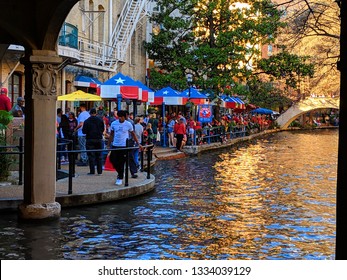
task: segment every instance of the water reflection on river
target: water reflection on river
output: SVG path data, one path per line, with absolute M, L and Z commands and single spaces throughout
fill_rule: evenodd
M 0 259 L 16 259 L 20 258 L 33 259 L 333 259 L 335 242 L 335 199 L 338 132 L 334 130 L 314 132 L 285 132 L 272 135 L 232 149 L 209 153 L 187 159 L 156 162 L 155 171 L 157 179 L 156 190 L 150 194 L 134 199 L 111 204 L 63 210 L 61 220 L 51 224 L 34 226 L 16 223 L 15 215 L 4 215 L 0 222 Z

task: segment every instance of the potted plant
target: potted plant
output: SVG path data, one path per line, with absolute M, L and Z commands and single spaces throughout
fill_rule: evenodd
M 12 114 L 6 111 L 2 110 L 0 110 L 0 152 L 2 152 L 6 151 L 6 148 L 1 148 L 1 146 L 5 146 L 6 144 L 6 133 L 7 125 L 11 122 L 13 118 Z M 0 154 L 0 181 L 4 181 L 8 179 L 10 172 L 9 173 L 10 166 L 13 162 L 13 157 L 10 155 L 4 154 Z

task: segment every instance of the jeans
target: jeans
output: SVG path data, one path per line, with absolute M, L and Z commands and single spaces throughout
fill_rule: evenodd
M 133 150 L 133 155 L 135 163 L 137 168 L 140 166 L 139 157 L 139 148 Z
M 90 173 L 93 174 L 95 173 L 95 164 L 97 167 L 97 172 L 98 174 L 102 174 L 102 153 L 101 151 L 99 152 L 94 151 L 90 152 L 87 152 L 89 161 Z M 87 139 L 86 142 L 86 146 L 87 150 L 91 150 L 100 149 L 100 151 L 103 147 L 103 144 L 102 139 Z
M 78 136 L 79 149 L 82 150 L 86 150 L 86 137 L 84 136 Z M 88 157 L 86 152 L 81 152 L 81 161 L 85 163 L 88 161 Z
M 129 168 L 132 176 L 133 175 L 136 173 L 137 173 L 138 167 L 138 159 L 136 162 L 135 157 L 135 150 L 130 150 L 129 153 Z M 128 146 L 131 147 L 135 147 L 135 145 L 134 140 L 128 140 Z M 136 150 L 138 150 L 137 148 Z

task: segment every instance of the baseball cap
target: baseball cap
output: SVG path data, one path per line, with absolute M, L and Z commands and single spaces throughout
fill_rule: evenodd
M 18 97 L 17 100 L 17 102 L 22 101 L 24 101 L 24 98 L 22 97 Z
M 1 88 L 1 93 L 5 94 L 9 93 L 8 92 L 7 88 Z

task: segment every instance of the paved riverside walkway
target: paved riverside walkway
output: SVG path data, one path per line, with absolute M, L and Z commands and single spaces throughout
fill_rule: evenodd
M 72 194 L 68 195 L 68 178 L 61 179 L 56 182 L 56 201 L 60 203 L 62 207 L 86 205 L 118 200 L 143 194 L 154 190 L 155 178 L 152 174 L 148 180 L 147 177 L 147 172 L 138 172 L 138 178 L 132 179 L 129 175 L 128 187 L 124 186 L 125 178 L 123 181 L 123 185 L 117 187 L 115 184 L 117 173 L 114 171 L 103 171 L 103 175 L 88 175 L 89 167 L 84 167 L 76 166 L 76 175 L 73 179 L 72 186 Z M 24 185 L 2 185 L 0 188 L 0 210 L 11 209 L 16 209 L 23 199 L 23 193 Z
M 68 195 L 68 178 L 57 181 L 56 186 L 56 201 L 60 203 L 62 207 L 76 206 L 100 203 L 119 200 L 144 194 L 154 190 L 155 186 L 155 178 L 152 174 L 147 180 L 147 172 L 138 172 L 138 178 L 134 179 L 129 177 L 129 185 L 125 188 L 123 179 L 123 185 L 119 186 L 115 186 L 116 175 L 116 171 L 103 171 L 102 176 L 94 175 L 86 175 L 89 171 L 89 167 L 84 167 L 76 166 L 76 175 L 73 179 L 72 188 L 72 194 Z M 252 139 L 275 131 L 268 131 L 249 136 L 231 139 L 224 143 L 214 143 L 206 145 L 196 146 L 185 146 L 184 152 L 176 152 L 176 148 L 162 147 L 155 147 L 153 151 L 153 160 L 150 165 L 155 164 L 155 160 L 168 160 L 179 159 L 189 155 L 195 155 L 201 152 L 230 146 L 239 142 Z M 23 199 L 23 185 L 0 184 L 0 210 L 15 210 Z M 61 169 L 67 169 L 69 165 L 63 165 Z
M 108 171 L 104 170 L 102 175 L 88 175 L 89 170 L 89 166 L 76 166 L 76 175 L 73 179 L 72 184 L 72 194 L 68 194 L 68 178 L 61 179 L 56 182 L 56 201 L 60 203 L 62 207 L 86 205 L 118 200 L 136 196 L 147 193 L 154 190 L 155 178 L 152 174 L 147 180 L 147 172 L 138 172 L 138 178 L 131 178 L 129 173 L 128 187 L 124 186 L 125 179 L 123 179 L 123 185 L 117 187 L 115 184 L 117 173 L 114 171 Z M 22 201 L 23 197 L 24 185 L 5 184 L 0 184 L 0 210 L 15 210 Z M 155 164 L 155 161 L 161 159 L 172 159 L 185 157 L 185 153 L 175 152 L 173 148 L 155 147 L 153 159 L 151 165 Z M 62 170 L 67 170 L 69 165 L 62 165 Z

